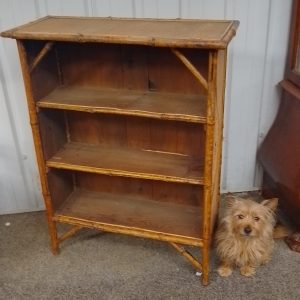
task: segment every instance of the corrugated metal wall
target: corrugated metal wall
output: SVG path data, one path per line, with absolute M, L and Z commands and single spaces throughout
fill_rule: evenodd
M 280 92 L 276 86 L 283 76 L 287 45 L 291 5 L 291 0 L 135 0 L 0 0 L 0 31 L 4 30 L 46 15 L 63 15 L 133 17 L 172 18 L 239 19 L 241 23 L 236 37 L 230 46 L 227 79 L 222 186 L 223 191 L 235 191 L 252 190 L 259 187 L 261 180 L 261 171 L 256 162 L 256 152 L 276 114 Z M 7 39 L 0 39 L 0 193 L 0 213 L 6 213 L 36 210 L 43 208 L 35 157 L 26 105 L 26 101 L 15 42 Z

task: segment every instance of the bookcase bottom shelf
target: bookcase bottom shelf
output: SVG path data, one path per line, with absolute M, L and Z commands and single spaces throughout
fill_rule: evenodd
M 198 206 L 185 205 L 173 203 L 156 201 L 136 195 L 125 196 L 120 194 L 114 194 L 76 189 L 68 198 L 60 208 L 56 212 L 54 216 L 55 221 L 104 230 L 105 231 L 120 233 L 172 242 L 176 242 L 188 245 L 198 246 L 202 246 L 201 231 L 201 208 Z

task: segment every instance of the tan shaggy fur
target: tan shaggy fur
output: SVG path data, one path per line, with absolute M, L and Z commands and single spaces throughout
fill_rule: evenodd
M 264 200 L 261 204 L 248 199 L 242 199 L 229 197 L 225 199 L 227 205 L 224 217 L 220 221 L 215 238 L 217 255 L 220 261 L 220 265 L 217 270 L 220 276 L 229 276 L 235 266 L 240 268 L 241 274 L 245 276 L 251 276 L 255 274 L 255 268 L 269 261 L 274 247 L 273 232 L 275 224 L 274 212 L 278 203 L 278 199 L 274 199 Z

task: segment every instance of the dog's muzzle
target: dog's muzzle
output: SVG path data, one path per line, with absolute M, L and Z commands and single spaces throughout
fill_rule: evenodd
M 246 226 L 244 229 L 244 233 L 247 235 L 250 235 L 251 231 L 252 233 L 252 228 L 250 226 Z

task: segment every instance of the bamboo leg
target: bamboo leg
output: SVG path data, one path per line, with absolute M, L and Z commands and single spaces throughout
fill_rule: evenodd
M 17 43 L 20 60 L 25 87 L 29 112 L 30 122 L 32 130 L 35 148 L 39 171 L 42 190 L 45 204 L 47 211 L 47 215 L 48 227 L 50 236 L 51 244 L 51 249 L 53 254 L 58 254 L 58 244 L 56 224 L 53 218 L 53 210 L 47 179 L 46 169 L 44 156 L 43 154 L 39 128 L 38 124 L 38 120 L 36 108 L 32 90 L 31 81 L 28 63 L 27 58 L 26 50 L 22 41 L 17 39 Z
M 215 133 L 215 110 L 216 94 L 217 86 L 216 88 L 217 62 L 217 52 L 212 50 L 209 54 L 209 66 L 208 79 L 209 85 L 207 101 L 207 109 L 206 116 L 208 121 L 205 127 L 205 154 L 204 173 L 205 183 L 203 193 L 203 210 L 202 214 L 203 222 L 203 230 L 202 234 L 204 242 L 202 249 L 202 264 L 203 268 L 202 279 L 202 284 L 207 285 L 209 280 L 209 259 L 210 243 L 212 231 L 212 200 L 213 194 L 212 190 L 216 185 L 217 178 L 213 178 L 213 167 L 214 145 L 216 140 Z
M 209 281 L 209 259 L 210 259 L 209 255 L 210 247 L 208 242 L 205 242 L 202 248 L 202 284 L 204 285 L 208 285 Z
M 176 243 L 170 242 L 171 245 L 183 256 L 198 270 L 202 271 L 202 265 L 195 259 L 193 255 L 186 250 L 185 251 L 184 247 L 177 245 Z

